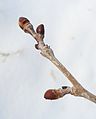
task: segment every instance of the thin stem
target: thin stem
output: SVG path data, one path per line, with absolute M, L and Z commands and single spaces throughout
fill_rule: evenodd
M 60 62 L 56 57 L 53 57 L 51 61 L 62 73 L 66 76 L 73 85 L 73 86 L 80 85 L 78 81 L 74 78 L 72 74 L 67 70 L 65 66 L 61 63 Z
M 96 95 L 95 95 L 91 93 L 87 90 L 85 88 L 84 92 L 81 93 L 81 97 L 83 97 L 95 103 L 96 103 Z
M 48 59 L 61 71 L 69 80 L 73 85 L 74 87 L 81 86 L 79 83 L 73 76 L 63 65 L 63 64 L 60 63 L 60 62 L 55 56 L 52 49 L 48 46 L 46 44 L 46 47 L 45 45 L 43 49 L 42 47 L 41 54 Z

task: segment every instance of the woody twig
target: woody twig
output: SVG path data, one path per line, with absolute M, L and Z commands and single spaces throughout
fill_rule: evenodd
M 55 57 L 53 50 L 46 44 L 45 45 L 44 39 L 45 29 L 44 31 L 44 26 L 45 25 L 41 24 L 36 28 L 36 32 L 33 27 L 33 26 L 28 19 L 24 17 L 20 17 L 19 20 L 19 25 L 24 32 L 27 33 L 28 33 L 36 40 L 37 44 L 35 44 L 35 48 L 41 51 L 40 54 L 50 60 L 67 78 L 72 84 L 73 86 L 71 87 L 67 86 L 63 86 L 62 88 L 58 89 L 50 89 L 45 92 L 44 97 L 46 99 L 53 100 L 58 99 L 62 97 L 67 94 L 70 94 L 76 96 L 83 97 L 95 103 L 96 103 L 96 97 L 95 95 L 91 93 L 82 86 L 73 76 L 66 68 L 63 64 L 61 64 L 59 60 Z

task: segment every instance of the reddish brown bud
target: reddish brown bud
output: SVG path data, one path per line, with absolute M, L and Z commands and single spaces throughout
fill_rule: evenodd
M 71 92 L 72 88 L 71 88 L 67 86 L 63 86 L 62 88 L 58 89 L 50 89 L 45 92 L 44 97 L 45 99 L 54 100 L 60 98 L 62 98 L 64 95 L 72 93 Z
M 46 99 L 53 100 L 60 98 L 59 97 L 57 90 L 51 89 L 50 89 L 46 91 L 44 95 L 45 100 Z
M 23 17 L 20 17 L 19 20 L 19 27 L 20 25 L 21 29 L 25 29 L 24 28 L 26 25 L 27 24 L 31 23 L 30 22 L 27 18 Z
M 42 35 L 44 35 L 45 30 L 44 32 L 44 26 L 45 25 L 41 24 L 36 28 L 36 32 Z

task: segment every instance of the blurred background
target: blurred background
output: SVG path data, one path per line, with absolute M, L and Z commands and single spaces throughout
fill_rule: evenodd
M 38 51 L 34 47 L 36 42 L 30 35 L 26 34 L 20 29 L 18 25 L 18 21 L 19 17 L 23 16 L 28 18 L 34 26 L 35 29 L 39 24 L 43 23 L 45 26 L 45 42 L 50 45 L 54 52 L 56 56 L 77 79 L 82 85 L 92 93 L 96 94 L 96 48 L 96 0 L 15 0 L 0 0 L 0 119 L 60 119 L 64 118 L 69 119 L 92 119 L 96 118 L 96 108 L 94 103 L 87 100 L 83 98 L 75 97 L 70 95 L 66 95 L 65 97 L 55 101 L 44 100 L 44 93 L 47 89 L 54 88 L 59 88 L 64 85 L 71 86 L 70 82 L 63 75 L 53 64 L 45 58 L 40 55 Z

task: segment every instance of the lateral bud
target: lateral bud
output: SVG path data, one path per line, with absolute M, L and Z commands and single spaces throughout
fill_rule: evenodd
M 35 47 L 38 51 L 39 49 L 38 44 L 35 44 Z
M 44 27 L 44 26 L 45 25 L 41 24 L 36 28 L 36 32 L 39 34 L 44 35 L 45 32 Z
M 50 89 L 46 91 L 44 95 L 44 98 L 50 100 L 55 100 L 59 98 L 63 97 L 62 90 L 63 89 L 57 89 L 59 90 L 54 89 Z

